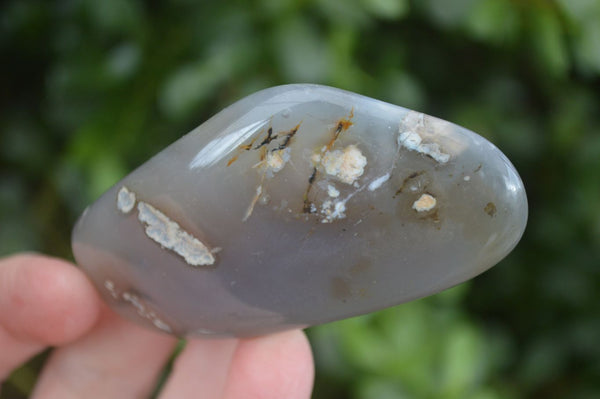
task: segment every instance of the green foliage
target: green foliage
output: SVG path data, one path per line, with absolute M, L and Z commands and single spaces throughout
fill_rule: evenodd
M 56 2 L 9 0 L 0 4 L 0 221 L 0 255 L 30 249 L 70 258 L 69 229 L 85 206 L 130 170 L 228 104 L 256 90 L 278 84 L 307 81 L 332 85 L 439 116 L 477 131 L 496 143 L 513 161 L 524 178 L 530 201 L 530 223 L 522 243 L 502 264 L 468 284 L 433 297 L 377 313 L 311 329 L 317 364 L 316 398 L 591 398 L 600 395 L 600 321 L 598 310 L 600 292 L 600 0 L 275 0 L 214 2 L 182 0 L 169 2 L 66 0 Z M 30 369 L 17 371 L 7 392 L 25 390 L 32 379 Z
M 494 382 L 494 377 L 506 362 L 508 353 L 511 349 L 507 337 L 492 331 L 487 331 L 482 324 L 477 324 L 461 307 L 469 288 L 469 284 L 464 284 L 436 296 L 373 314 L 313 328 L 311 334 L 318 364 L 321 365 L 322 378 L 329 378 L 338 384 L 317 385 L 316 395 L 322 394 L 321 390 L 330 390 L 321 397 L 347 397 L 341 393 L 351 387 L 350 397 L 360 399 L 387 397 L 394 398 L 507 398 L 516 396 L 507 388 Z

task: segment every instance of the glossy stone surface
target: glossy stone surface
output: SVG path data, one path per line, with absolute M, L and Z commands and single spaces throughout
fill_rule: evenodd
M 464 128 L 426 115 L 338 89 L 314 85 L 292 85 L 270 88 L 240 100 L 185 136 L 120 181 L 84 212 L 73 232 L 73 250 L 78 263 L 87 272 L 111 307 L 131 320 L 178 335 L 226 335 L 249 336 L 322 323 L 373 311 L 434 293 L 471 278 L 497 263 L 515 246 L 522 234 L 527 220 L 527 202 L 522 182 L 508 159 L 491 143 Z

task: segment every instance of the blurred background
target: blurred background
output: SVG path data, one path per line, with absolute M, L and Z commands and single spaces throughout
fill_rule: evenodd
M 232 102 L 260 89 L 284 83 L 311 82 L 336 86 L 453 121 L 487 137 L 508 155 L 520 172 L 528 192 L 530 211 L 529 226 L 519 246 L 499 265 L 477 278 L 441 294 L 376 313 L 308 330 L 318 365 L 314 398 L 349 399 L 432 398 L 490 399 L 503 398 L 600 398 L 600 0 L 288 0 L 232 1 L 4 0 L 0 10 L 0 256 L 30 249 L 70 259 L 70 230 L 79 213 L 102 192 L 154 154 Z M 26 398 L 43 360 L 43 355 L 15 372 L 4 385 L 3 398 Z

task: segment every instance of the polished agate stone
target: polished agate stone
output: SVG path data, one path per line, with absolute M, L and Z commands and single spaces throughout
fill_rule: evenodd
M 299 328 L 362 314 L 433 294 L 478 275 L 504 258 L 521 238 L 527 220 L 527 202 L 522 182 L 508 159 L 489 141 L 459 126 L 421 113 L 334 88 L 315 85 L 287 85 L 264 90 L 240 100 L 180 139 L 117 183 L 83 213 L 73 232 L 73 249 L 76 259 L 111 307 L 126 318 L 175 335 L 253 336 L 292 328 Z

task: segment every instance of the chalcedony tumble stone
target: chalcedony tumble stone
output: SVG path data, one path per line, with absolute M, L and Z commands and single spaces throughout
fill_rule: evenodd
M 523 234 L 527 217 L 527 203 L 522 181 L 508 159 L 492 144 L 469 130 L 430 116 L 342 90 L 316 85 L 286 85 L 265 90 L 241 99 L 180 139 L 116 184 L 84 212 L 73 231 L 73 255 L 112 308 L 128 319 L 177 335 L 250 336 L 323 323 L 365 313 L 435 293 L 462 282 L 490 268 L 510 252 Z

